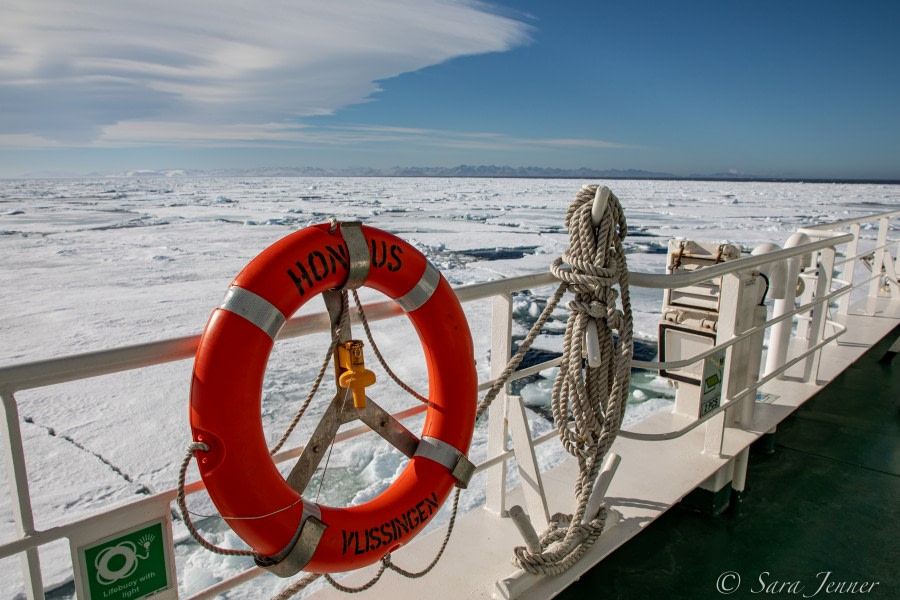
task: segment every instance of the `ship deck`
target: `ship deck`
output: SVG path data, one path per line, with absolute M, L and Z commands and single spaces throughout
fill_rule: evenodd
M 741 508 L 713 518 L 683 507 L 668 511 L 557 597 L 564 599 L 714 598 L 728 592 L 733 599 L 758 596 L 807 597 L 851 594 L 849 584 L 857 582 L 856 592 L 882 598 L 900 598 L 900 578 L 895 561 L 900 554 L 900 433 L 900 358 L 895 357 L 900 341 L 899 326 L 782 423 L 772 439 L 761 439 L 752 450 L 745 494 Z M 839 583 L 847 584 L 840 593 Z

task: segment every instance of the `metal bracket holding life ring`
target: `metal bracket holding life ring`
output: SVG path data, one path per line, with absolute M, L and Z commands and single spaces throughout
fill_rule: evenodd
M 336 228 L 324 223 L 293 233 L 262 252 L 235 278 L 222 304 L 213 312 L 198 348 L 191 389 L 191 425 L 195 440 L 209 449 L 197 455 L 201 475 L 215 505 L 234 530 L 256 552 L 259 565 L 285 578 L 303 569 L 315 573 L 345 571 L 370 565 L 409 541 L 430 520 L 455 485 L 465 488 L 475 469 L 466 456 L 474 427 L 477 384 L 471 336 L 462 310 L 449 284 L 418 250 L 391 234 L 356 223 L 341 223 Z M 342 304 L 340 289 L 354 289 L 364 285 L 392 297 L 410 317 L 423 345 L 429 376 L 429 400 L 422 437 L 417 437 L 367 396 L 360 406 L 346 402 L 349 390 L 339 389 L 285 481 L 269 457 L 261 422 L 262 378 L 275 338 L 287 319 L 311 298 L 322 292 L 333 326 L 344 341 L 349 340 L 349 326 L 339 327 Z M 410 458 L 409 464 L 386 491 L 362 505 L 344 508 L 320 506 L 301 496 L 340 426 L 358 418 Z

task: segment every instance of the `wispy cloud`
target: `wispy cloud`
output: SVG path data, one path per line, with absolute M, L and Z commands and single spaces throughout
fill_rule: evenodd
M 370 100 L 379 88 L 375 82 L 462 56 L 503 51 L 527 42 L 530 28 L 520 21 L 496 14 L 485 5 L 468 0 L 330 0 L 326 2 L 297 2 L 278 0 L 236 3 L 207 0 L 84 0 L 3 0 L 0 13 L 0 143 L 40 139 L 71 144 L 106 144 L 139 143 L 141 131 L 147 134 L 146 141 L 160 143 L 165 139 L 212 143 L 309 141 L 315 132 L 283 125 L 304 117 L 330 114 L 342 107 Z
M 101 138 L 91 143 L 97 147 L 129 147 L 140 145 L 246 148 L 280 147 L 284 148 L 327 147 L 382 148 L 388 146 L 419 147 L 467 150 L 503 151 L 574 149 L 632 148 L 637 146 L 590 138 L 549 138 L 523 137 L 494 132 L 456 131 L 438 129 L 358 125 L 322 126 L 277 123 L 218 125 L 194 124 L 148 121 L 127 121 L 104 128 Z M 32 137 L 32 145 L 46 145 L 45 141 Z M 20 141 L 25 142 L 24 136 L 17 136 Z

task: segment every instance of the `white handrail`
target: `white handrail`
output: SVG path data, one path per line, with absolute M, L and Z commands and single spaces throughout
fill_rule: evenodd
M 804 227 L 805 229 L 824 230 L 831 230 L 840 229 L 852 225 L 865 223 L 875 221 L 884 218 L 900 217 L 900 209 L 877 214 L 848 219 L 834 222 L 818 224 Z
M 147 367 L 194 357 L 202 335 L 197 334 L 158 341 L 11 365 L 0 367 L 0 390 L 14 392 Z M 548 271 L 539 273 L 461 286 L 453 289 L 459 300 L 464 303 L 493 296 L 502 293 L 551 284 L 559 281 Z M 320 312 L 310 315 L 303 315 L 290 319 L 278 336 L 279 340 L 328 331 L 330 322 L 327 313 Z M 391 300 L 367 304 L 363 307 L 368 321 L 382 320 L 404 314 L 399 305 Z
M 655 274 L 636 272 L 629 272 L 629 285 L 657 289 L 673 289 L 693 285 L 731 273 L 748 270 L 765 264 L 811 253 L 826 248 L 851 241 L 855 238 L 850 232 L 831 239 L 823 239 L 794 247 L 753 256 L 748 256 L 695 270 L 670 274 Z

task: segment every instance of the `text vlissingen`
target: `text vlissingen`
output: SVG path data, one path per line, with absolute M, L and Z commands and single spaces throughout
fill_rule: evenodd
M 343 555 L 351 551 L 355 554 L 362 554 L 376 550 L 399 539 L 404 535 L 414 531 L 429 519 L 438 510 L 439 505 L 436 493 L 432 493 L 431 497 L 426 497 L 415 505 L 389 521 L 364 530 L 343 530 Z

